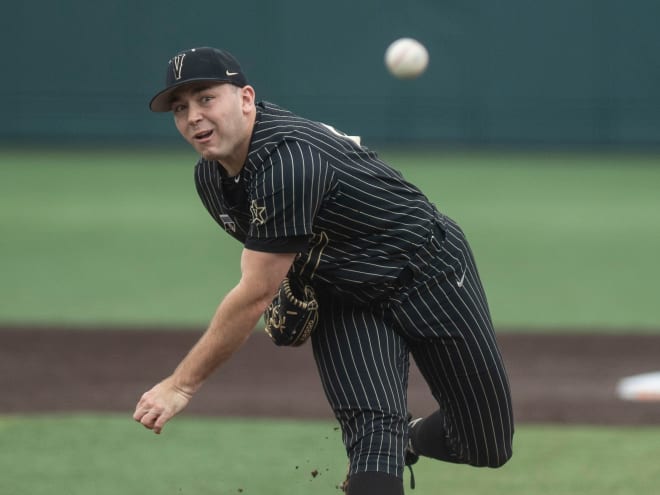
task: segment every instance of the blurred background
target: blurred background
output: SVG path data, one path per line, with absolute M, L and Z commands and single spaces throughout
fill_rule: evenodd
M 188 6 L 174 1 L 104 2 L 43 1 L 9 4 L 2 17 L 3 75 L 0 82 L 6 116 L 0 123 L 0 225 L 3 229 L 0 295 L 0 321 L 77 322 L 205 323 L 220 294 L 236 283 L 239 246 L 220 233 L 201 207 L 190 177 L 197 157 L 176 131 L 169 115 L 148 112 L 148 100 L 163 87 L 167 60 L 183 48 L 208 45 L 226 48 L 238 57 L 258 96 L 357 136 L 415 183 L 444 211 L 463 223 L 472 240 L 498 323 L 507 327 L 593 326 L 657 328 L 660 321 L 654 287 L 660 275 L 659 164 L 660 148 L 660 35 L 656 25 L 660 4 L 651 0 L 634 0 L 624 8 L 616 1 L 494 2 L 485 0 L 392 2 L 339 0 L 332 3 L 200 0 Z M 384 67 L 384 51 L 393 40 L 403 36 L 417 38 L 430 50 L 428 71 L 415 80 L 395 80 Z
M 169 434 L 155 439 L 137 432 L 129 417 L 139 394 L 170 370 L 207 323 L 222 296 L 238 282 L 240 245 L 223 233 L 204 210 L 193 186 L 192 169 L 198 157 L 177 133 L 169 114 L 151 114 L 147 102 L 163 86 L 167 61 L 180 50 L 196 46 L 225 47 L 239 59 L 259 99 L 267 100 L 356 136 L 417 185 L 445 212 L 460 222 L 473 246 L 511 377 L 518 426 L 514 459 L 501 470 L 486 472 L 419 462 L 417 495 L 436 493 L 438 485 L 454 494 L 653 494 L 659 483 L 658 402 L 622 402 L 614 395 L 618 378 L 657 370 L 660 351 L 660 262 L 660 3 L 656 0 L 557 0 L 552 2 L 466 0 L 265 1 L 219 2 L 38 0 L 6 4 L 0 17 L 0 85 L 4 117 L 0 122 L 0 388 L 7 391 L 0 396 L 0 494 L 163 493 L 287 493 L 334 493 L 345 472 L 345 456 L 333 422 L 320 394 L 297 394 L 325 412 L 316 421 L 256 419 L 238 409 L 246 403 L 268 409 L 273 403 L 300 410 L 288 394 L 305 375 L 318 385 L 308 351 L 308 373 L 300 373 L 292 353 L 266 359 L 253 357 L 264 341 L 255 337 L 236 365 L 219 374 L 192 412 L 172 423 Z M 414 80 L 396 80 L 384 68 L 386 46 L 399 37 L 414 37 L 427 47 L 431 59 L 426 73 Z M 241 385 L 247 369 L 260 369 L 263 377 Z M 308 476 L 313 467 L 323 476 Z
M 238 3 L 200 0 L 188 6 L 171 0 L 99 2 L 41 0 L 27 3 L 15 2 L 4 9 L 0 39 L 5 50 L 0 88 L 5 98 L 5 118 L 0 125 L 0 137 L 4 142 L 105 143 L 171 143 L 174 131 L 167 116 L 155 116 L 146 111 L 148 100 L 163 84 L 167 59 L 180 50 L 196 46 L 220 46 L 237 55 L 260 98 L 276 102 L 308 117 L 336 123 L 337 127 L 362 134 L 369 142 L 483 145 L 657 146 L 660 141 L 660 66 L 658 60 L 660 41 L 656 24 L 660 7 L 654 0 L 633 0 L 624 8 L 615 0 L 528 2 L 521 0 L 414 1 L 402 2 L 372 0 L 321 2 L 246 0 Z M 388 76 L 383 64 L 384 51 L 390 42 L 402 35 L 416 38 L 428 47 L 432 60 L 425 76 L 415 81 L 398 81 Z

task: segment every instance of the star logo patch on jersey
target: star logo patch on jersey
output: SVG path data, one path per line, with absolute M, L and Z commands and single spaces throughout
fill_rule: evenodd
M 251 217 L 252 217 L 251 222 L 253 224 L 260 225 L 264 225 L 266 221 L 264 217 L 266 208 L 263 206 L 258 206 L 257 201 L 253 200 L 251 203 L 250 209 Z

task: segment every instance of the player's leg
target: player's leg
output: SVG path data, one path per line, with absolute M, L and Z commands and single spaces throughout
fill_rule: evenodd
M 447 354 L 453 344 L 439 343 L 435 345 L 426 344 L 417 348 L 413 352 L 419 368 L 440 406 L 439 410 L 415 424 L 410 433 L 414 453 L 450 462 L 463 463 L 477 466 L 500 467 L 511 457 L 513 428 L 510 397 L 505 374 L 499 366 L 493 366 L 485 370 L 464 376 L 452 375 L 457 365 Z M 458 363 L 466 361 L 465 355 Z
M 409 365 L 408 350 L 404 340 L 385 326 L 383 322 L 367 309 L 350 308 L 328 299 L 321 303 L 320 325 L 312 336 L 315 357 L 325 392 L 342 429 L 343 439 L 349 459 L 347 491 L 348 495 L 361 495 L 377 493 L 387 495 L 403 495 L 404 448 L 407 442 L 407 420 L 406 391 Z
M 399 329 L 410 337 L 410 349 L 419 368 L 440 406 L 439 411 L 415 425 L 411 435 L 414 449 L 420 454 L 448 461 L 481 466 L 499 467 L 510 458 L 513 430 L 513 421 L 508 381 L 494 333 L 488 306 L 473 256 L 462 231 L 453 222 L 449 221 L 442 236 L 443 240 L 427 253 L 434 258 L 426 273 L 436 272 L 408 290 L 406 302 L 395 309 L 394 314 Z

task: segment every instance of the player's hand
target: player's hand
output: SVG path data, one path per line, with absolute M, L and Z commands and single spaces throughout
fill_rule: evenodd
M 193 395 L 176 386 L 171 378 L 167 378 L 142 395 L 136 407 L 133 418 L 147 428 L 153 430 L 155 434 L 160 434 L 166 422 L 186 407 Z

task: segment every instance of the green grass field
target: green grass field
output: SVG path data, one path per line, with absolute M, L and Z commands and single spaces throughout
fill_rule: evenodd
M 218 230 L 201 206 L 192 184 L 193 155 L 182 152 L 25 152 L 0 151 L 0 323 L 204 325 L 224 293 L 237 281 L 240 246 Z M 497 325 L 527 331 L 559 326 L 583 332 L 601 328 L 656 332 L 660 329 L 655 283 L 660 277 L 660 205 L 658 156 L 565 154 L 405 153 L 391 151 L 382 155 L 415 182 L 446 212 L 461 222 L 473 244 Z M 10 495 L 257 494 L 339 493 L 336 486 L 343 478 L 347 461 L 334 423 L 194 418 L 185 414 L 168 425 L 163 436 L 155 436 L 134 423 L 128 410 L 124 416 L 94 415 L 0 416 L 0 493 Z M 612 428 L 521 425 L 516 432 L 514 459 L 500 470 L 481 470 L 423 460 L 416 466 L 417 495 L 441 493 L 507 495 L 633 495 L 654 493 L 660 484 L 658 428 Z
M 300 495 L 314 493 L 342 493 L 335 488 L 345 477 L 346 459 L 334 423 L 281 421 L 273 422 L 179 418 L 168 426 L 161 436 L 153 435 L 126 417 L 101 415 L 70 416 L 0 417 L 0 437 L 4 446 L 0 451 L 0 493 L 10 495 L 117 495 L 141 495 L 145 493 L 164 495 L 235 495 L 239 494 Z M 634 495 L 655 493 L 660 483 L 658 429 L 538 426 L 527 425 L 518 429 L 513 459 L 502 468 L 495 470 L 445 464 L 423 459 L 415 467 L 416 487 L 414 495 L 449 493 L 459 495 L 485 494 L 498 495 L 603 495 Z M 409 476 L 407 469 L 403 480 L 408 488 Z
M 77 323 L 205 324 L 222 295 L 237 282 L 240 246 L 218 229 L 199 203 L 192 181 L 193 154 L 182 152 L 144 152 L 104 151 L 95 156 L 88 152 L 0 152 L 0 211 L 1 247 L 0 322 Z M 552 326 L 589 327 L 630 327 L 650 331 L 660 328 L 660 311 L 656 303 L 655 281 L 660 279 L 660 264 L 655 261 L 660 248 L 660 169 L 658 156 L 565 154 L 410 153 L 390 152 L 382 155 L 422 188 L 440 208 L 461 222 L 473 245 L 497 325 L 530 329 Z

